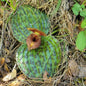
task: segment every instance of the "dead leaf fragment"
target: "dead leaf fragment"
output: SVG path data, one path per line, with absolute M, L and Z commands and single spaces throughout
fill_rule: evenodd
M 0 25 L 2 25 L 3 21 L 0 21 Z
M 4 86 L 6 85 L 0 84 L 0 86 Z
M 79 68 L 78 65 L 75 60 L 70 60 L 68 66 L 70 71 L 73 76 L 77 76 L 79 72 Z
M 2 59 L 0 56 L 0 67 L 4 64 L 5 60 L 6 59 L 2 57 Z
M 0 20 L 3 16 L 4 10 L 2 5 L 0 8 Z
M 5 69 L 8 73 L 9 71 L 8 66 L 5 62 L 4 67 L 4 71 Z
M 45 83 L 48 82 L 50 83 L 52 78 L 50 76 L 49 78 L 47 77 L 48 73 L 46 70 L 43 75 L 43 79 Z
M 24 74 L 22 74 L 18 76 L 17 79 L 21 81 L 24 81 L 26 77 Z
M 13 81 L 8 85 L 10 86 L 20 86 L 25 82 L 25 78 L 26 76 L 22 74 L 20 75 Z
M 48 80 L 48 76 L 47 78 L 48 72 L 46 70 L 43 75 L 43 79 L 44 81 Z
M 2 6 L 0 9 L 0 13 L 3 14 L 4 12 L 4 10 Z
M 17 80 L 16 80 L 12 82 L 8 85 L 11 86 L 19 86 L 23 84 Z
M 86 79 L 84 82 L 85 86 L 86 86 Z
M 11 80 L 16 77 L 16 70 L 14 68 L 11 73 L 7 74 L 2 80 L 4 81 L 8 81 Z
M 80 66 L 79 69 L 80 69 L 79 74 L 80 79 L 81 78 L 86 77 L 86 65 L 82 65 L 84 66 Z

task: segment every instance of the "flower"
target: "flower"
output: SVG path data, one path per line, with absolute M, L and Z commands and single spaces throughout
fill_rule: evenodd
M 26 28 L 29 30 L 33 32 L 33 33 L 28 36 L 26 40 L 27 46 L 28 46 L 28 50 L 30 50 L 38 48 L 41 44 L 41 36 L 46 36 L 46 34 L 41 31 L 34 28 Z

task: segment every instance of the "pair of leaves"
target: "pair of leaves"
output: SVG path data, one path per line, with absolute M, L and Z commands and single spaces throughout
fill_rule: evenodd
M 78 16 L 80 12 L 80 16 L 84 17 L 84 19 L 81 24 L 81 28 L 85 28 L 86 26 L 86 10 L 85 5 L 81 4 L 83 5 L 81 5 L 77 3 L 75 4 L 74 5 L 72 8 L 73 13 L 77 16 L 77 14 Z
M 78 16 L 80 11 L 80 16 L 84 17 L 85 19 L 86 15 L 86 10 L 84 5 L 83 4 L 81 5 L 77 3 L 75 4 L 74 5 L 72 8 L 73 13 L 77 16 L 77 14 Z

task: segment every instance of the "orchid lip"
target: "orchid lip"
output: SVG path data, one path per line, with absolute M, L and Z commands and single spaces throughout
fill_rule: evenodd
M 38 48 L 41 44 L 41 37 L 33 33 L 27 37 L 26 41 L 28 48 L 28 50 L 30 50 Z

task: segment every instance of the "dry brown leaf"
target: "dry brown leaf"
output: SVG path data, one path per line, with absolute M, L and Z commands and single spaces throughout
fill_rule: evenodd
M 84 82 L 85 86 L 86 86 L 86 79 Z
M 0 21 L 0 25 L 2 25 L 3 21 Z
M 3 7 L 0 8 L 0 13 L 2 13 L 3 15 L 4 9 L 2 9 Z
M 48 72 L 46 70 L 43 75 L 43 79 L 44 81 L 48 80 L 48 76 L 47 78 Z
M 0 56 L 0 66 L 2 66 L 4 64 L 5 60 L 6 59 L 2 57 L 2 59 Z
M 6 85 L 0 84 L 0 86 L 4 86 Z
M 13 81 L 8 85 L 11 86 L 18 86 L 22 85 L 25 79 L 25 76 L 22 74 L 18 76 L 15 81 Z
M 81 28 L 82 20 L 81 22 L 80 20 L 79 25 L 78 27 L 79 31 L 85 31 L 83 30 L 85 29 Z
M 17 80 L 14 81 L 7 86 L 20 86 L 22 83 Z
M 5 62 L 4 69 L 5 70 L 8 72 L 9 72 L 8 66 Z
M 20 75 L 16 78 L 21 81 L 25 80 L 26 76 L 23 74 Z
M 7 81 L 11 80 L 16 77 L 16 70 L 14 68 L 11 73 L 7 74 L 3 79 L 3 81 Z
M 2 6 L 1 5 L 0 12 L 1 16 L 3 16 L 4 10 Z
M 47 77 L 48 73 L 46 70 L 43 75 L 43 78 L 44 82 L 49 82 L 50 84 L 51 80 L 51 77 L 47 78 L 49 77 Z
M 79 69 L 78 65 L 75 60 L 70 60 L 68 66 L 70 71 L 73 76 L 77 76 L 79 73 Z

